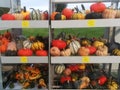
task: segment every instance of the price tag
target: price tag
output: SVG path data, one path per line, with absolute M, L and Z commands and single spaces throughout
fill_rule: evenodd
M 90 58 L 87 56 L 83 56 L 82 59 L 82 63 L 89 63 L 90 62 Z
M 94 20 L 88 20 L 87 25 L 87 26 L 92 27 L 94 27 L 96 25 L 96 21 Z
M 20 61 L 22 62 L 20 63 L 28 63 L 28 58 L 24 56 L 22 56 Z
M 25 20 L 25 22 L 23 19 L 22 24 L 22 28 L 26 28 L 29 27 L 29 21 Z

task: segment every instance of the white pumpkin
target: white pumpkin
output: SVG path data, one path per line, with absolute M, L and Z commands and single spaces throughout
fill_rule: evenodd
M 76 40 L 72 40 L 69 45 L 70 51 L 71 49 L 71 53 L 74 54 L 72 55 L 77 54 L 78 50 L 81 46 L 79 42 Z
M 60 65 L 56 65 L 55 68 L 55 73 L 58 74 L 62 74 L 62 73 L 65 69 L 65 65 L 61 64 Z

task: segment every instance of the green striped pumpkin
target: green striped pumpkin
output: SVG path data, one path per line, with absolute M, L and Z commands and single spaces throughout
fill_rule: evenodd
M 56 65 L 54 69 L 56 70 L 54 70 L 56 74 L 62 74 L 62 73 L 65 69 L 65 65 L 62 64 Z
M 31 40 L 24 40 L 23 43 L 23 47 L 25 48 L 29 48 L 30 50 L 32 43 L 29 41 Z

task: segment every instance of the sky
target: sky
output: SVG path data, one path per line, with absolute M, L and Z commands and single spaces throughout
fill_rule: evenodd
M 49 0 L 45 0 L 41 2 L 39 1 L 41 0 L 21 0 L 21 7 L 25 6 L 28 8 L 26 9 L 33 8 L 43 10 L 49 10 Z M 73 8 L 77 5 L 80 10 L 81 8 L 80 4 L 76 3 L 78 4 L 70 4 L 66 5 L 69 7 L 67 8 Z M 90 9 L 89 8 L 91 4 L 92 3 L 83 3 L 86 9 Z M 110 3 L 106 3 L 106 6 L 110 6 Z

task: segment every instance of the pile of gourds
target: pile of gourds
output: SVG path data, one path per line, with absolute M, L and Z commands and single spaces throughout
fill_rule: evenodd
M 97 39 L 97 37 L 95 41 L 94 39 L 82 38 L 78 39 L 80 38 L 72 38 L 62 39 L 62 36 L 61 39 L 54 39 L 51 41 L 51 45 L 50 52 L 51 56 L 87 56 L 91 55 L 102 56 L 107 56 L 109 52 L 107 44 L 106 45 L 107 41 L 104 39 Z
M 1 16 L 1 20 L 48 20 L 48 11 L 41 11 L 38 9 L 31 8 L 32 10 L 31 11 L 27 11 L 26 8 L 27 7 L 23 7 L 25 8 L 20 11 L 13 13 L 6 13 Z
M 112 76 L 112 78 L 107 75 L 104 71 L 105 70 L 100 69 L 99 64 L 56 64 L 58 65 L 54 65 L 54 70 L 56 78 L 55 76 L 54 81 L 56 82 L 52 83 L 55 85 L 53 86 L 57 86 L 56 89 L 81 89 L 79 90 L 86 89 L 104 89 L 117 90 L 119 87 L 118 83 L 116 81 Z M 58 87 L 60 88 L 57 88 Z
M 80 6 L 82 6 L 82 10 L 79 10 L 78 7 L 76 7 L 72 9 L 68 8 L 64 8 L 61 12 L 52 12 L 51 16 L 51 20 L 75 20 L 90 19 L 95 19 L 110 18 L 120 18 L 120 10 L 118 9 L 113 8 L 113 6 L 108 7 L 102 2 L 98 2 L 94 3 L 90 5 L 90 9 L 88 10 L 87 11 L 83 5 Z
M 48 54 L 48 39 L 46 36 L 45 38 L 38 35 L 36 36 L 31 36 L 27 38 L 22 39 L 24 38 L 15 37 L 17 38 L 12 37 L 12 35 L 10 31 L 5 31 L 3 35 L 2 33 L 0 36 L 0 53 L 7 56 L 30 56 L 34 55 L 39 56 L 47 56 Z

